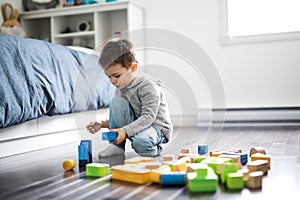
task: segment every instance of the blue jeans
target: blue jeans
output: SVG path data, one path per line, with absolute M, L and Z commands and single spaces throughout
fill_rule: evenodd
M 135 151 L 137 153 L 142 156 L 148 156 L 153 157 L 159 155 L 162 150 L 161 144 L 165 141 L 165 137 L 163 133 L 157 128 L 153 126 L 149 126 L 149 127 L 137 133 L 133 136 L 127 139 L 131 140 L 132 147 Z M 125 98 L 121 97 L 115 97 L 112 101 L 110 106 L 109 117 L 109 123 L 110 129 L 122 127 L 129 124 L 135 120 L 136 118 L 134 114 L 130 104 Z M 117 145 L 119 147 L 125 149 L 125 145 L 126 139 L 125 141 Z

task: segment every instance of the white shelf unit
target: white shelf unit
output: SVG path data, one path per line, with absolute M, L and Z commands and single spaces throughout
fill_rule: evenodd
M 106 39 L 114 35 L 114 33 L 139 29 L 144 27 L 144 13 L 143 8 L 136 4 L 136 3 L 129 0 L 109 3 L 102 3 L 70 7 L 66 7 L 43 10 L 25 12 L 21 13 L 21 22 L 27 37 L 32 38 L 50 41 L 51 42 L 64 45 L 71 45 L 84 46 L 92 48 L 96 48 Z M 83 19 L 91 23 L 90 30 L 86 31 L 77 31 L 76 27 Z M 69 31 L 65 32 L 68 27 Z

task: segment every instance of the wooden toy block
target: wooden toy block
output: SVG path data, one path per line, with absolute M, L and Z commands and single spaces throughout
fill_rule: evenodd
M 230 158 L 231 160 L 231 162 L 236 163 L 238 166 L 240 170 L 242 167 L 240 156 L 241 155 L 233 154 L 222 154 L 218 156 L 221 158 Z
M 208 157 L 198 157 L 200 156 L 196 157 L 192 159 L 192 163 L 200 163 L 205 159 Z
M 202 144 L 200 145 L 198 145 L 198 154 L 201 155 L 206 155 L 208 152 L 208 145 Z
M 242 153 L 242 149 L 240 148 L 230 148 L 232 149 L 228 150 L 228 152 L 241 153 Z
M 250 173 L 249 169 L 245 168 L 239 170 L 236 172 L 243 174 L 244 181 L 247 181 L 249 179 L 249 175 Z
M 209 157 L 205 159 L 200 162 L 208 165 L 208 166 L 212 168 L 217 175 L 221 174 L 221 170 L 222 170 L 224 164 L 231 161 L 231 159 L 229 158 L 213 157 Z
M 89 163 L 92 163 L 92 141 L 90 140 L 83 140 L 80 143 L 79 147 L 78 145 L 78 155 L 79 163 L 79 167 L 82 167 Z
M 268 167 L 270 170 L 271 161 L 270 156 L 260 153 L 256 153 L 251 156 L 251 161 L 260 160 L 264 160 L 268 161 Z
M 248 161 L 248 154 L 246 153 L 241 153 L 229 152 L 224 153 L 227 155 L 239 155 L 240 157 L 240 162 L 242 165 L 246 165 Z
M 190 162 L 194 162 L 193 161 L 196 157 L 200 157 L 199 156 L 198 154 L 192 154 L 182 153 L 178 155 L 178 159 L 180 159 L 184 157 L 186 157 L 190 159 Z
M 186 183 L 186 172 L 180 171 L 176 171 L 172 172 L 165 172 L 161 173 L 161 183 L 163 186 L 172 185 L 185 185 Z
M 112 141 L 116 140 L 117 136 L 117 132 L 102 132 L 102 140 L 107 140 Z
M 69 171 L 73 169 L 73 167 L 74 169 L 76 165 L 76 161 L 71 159 L 67 160 L 65 160 L 62 165 L 64 170 L 67 171 Z
M 238 168 L 238 165 L 235 163 L 230 163 L 228 162 L 224 164 L 221 172 L 221 183 L 224 184 L 226 183 L 228 174 L 231 173 L 237 172 Z
M 187 172 L 197 172 L 199 169 L 201 172 L 201 169 L 205 169 L 209 166 L 207 164 L 199 163 L 187 163 Z
M 150 181 L 156 183 L 161 183 L 161 174 L 163 173 L 167 173 L 171 172 L 171 170 L 170 166 L 166 165 L 165 165 L 161 166 L 161 167 L 157 169 L 151 170 L 150 177 Z
M 245 183 L 246 187 L 247 187 L 252 190 L 262 189 L 260 188 L 262 188 L 263 172 L 261 171 L 255 171 L 257 172 L 252 172 L 249 174 L 249 178 Z
M 182 171 L 186 172 L 187 170 L 187 163 L 190 163 L 190 159 L 188 157 L 184 157 L 180 159 L 175 161 L 175 162 L 169 164 L 170 168 L 171 166 L 172 171 Z
M 152 157 L 132 157 L 134 158 L 126 159 L 124 162 L 124 164 L 138 164 L 142 162 L 154 162 L 154 158 Z
M 206 169 L 206 173 L 199 175 L 199 173 L 195 172 L 191 172 L 187 173 L 187 185 L 190 192 L 214 192 L 217 190 L 218 182 L 218 177 L 214 172 L 212 168 L 208 167 Z
M 181 153 L 190 154 L 191 152 L 191 148 L 181 148 Z
M 98 177 L 102 177 L 106 176 L 110 174 L 110 166 L 109 164 L 95 163 L 90 163 L 86 165 L 86 176 Z
M 248 168 L 250 172 L 258 171 L 262 171 L 265 175 L 268 174 L 268 161 L 266 160 L 256 160 L 252 161 L 247 164 L 247 168 Z
M 111 168 L 112 178 L 114 180 L 119 180 L 127 182 L 135 183 L 140 184 L 144 184 L 150 182 L 150 174 L 152 172 L 148 169 L 143 169 L 139 167 L 135 164 L 129 164 L 125 165 L 120 165 L 114 166 Z
M 266 156 L 266 152 L 264 148 L 262 147 L 254 147 L 250 149 L 249 155 L 250 157 L 254 154 L 258 153 L 265 154 Z
M 149 169 L 150 170 L 157 169 L 161 167 L 161 163 L 159 162 L 142 162 L 138 164 L 142 167 L 141 168 Z
M 228 173 L 226 180 L 226 185 L 228 189 L 233 190 L 240 190 L 244 188 L 244 178 L 242 173 L 236 172 L 234 173 Z
M 164 155 L 163 158 L 163 162 L 170 161 L 176 160 L 175 159 L 175 155 Z
M 213 157 L 220 157 L 218 156 L 225 153 L 222 151 L 212 151 L 211 153 L 210 151 L 210 156 Z

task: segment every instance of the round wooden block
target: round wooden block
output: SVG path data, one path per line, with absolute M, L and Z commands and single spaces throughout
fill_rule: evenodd
M 64 170 L 67 171 L 72 170 L 74 167 L 75 169 L 76 163 L 74 160 L 70 159 L 69 160 L 65 160 L 63 163 L 63 165 L 62 165 Z

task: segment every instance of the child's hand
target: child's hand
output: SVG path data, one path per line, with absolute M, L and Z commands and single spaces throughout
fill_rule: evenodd
M 100 130 L 102 127 L 102 122 L 98 123 L 100 122 L 93 122 L 89 123 L 86 127 L 89 132 L 93 134 Z
M 126 140 L 127 135 L 125 129 L 121 128 L 117 128 L 119 129 L 111 129 L 110 131 L 119 133 L 118 134 L 118 135 L 115 141 L 113 141 L 114 144 L 118 144 L 125 140 Z

